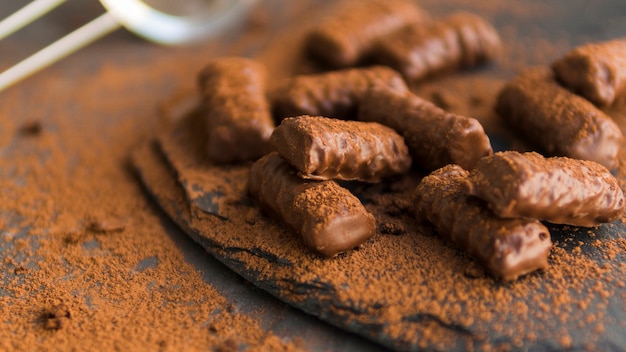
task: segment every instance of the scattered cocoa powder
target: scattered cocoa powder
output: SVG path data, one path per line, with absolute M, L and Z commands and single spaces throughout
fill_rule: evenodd
M 166 49 L 139 41 L 130 35 L 120 32 L 11 88 L 0 96 L 0 275 L 0 350 L 98 350 L 203 351 L 212 350 L 235 351 L 241 348 L 260 351 L 301 349 L 262 328 L 261 322 L 229 308 L 233 302 L 204 280 L 202 273 L 186 261 L 182 251 L 172 236 L 172 226 L 148 198 L 128 164 L 128 154 L 137 143 L 154 134 L 161 122 L 155 108 L 158 101 L 180 87 L 194 86 L 193 76 L 217 53 L 228 53 L 228 48 L 217 42 L 178 49 Z M 53 18 L 33 26 L 43 34 L 62 18 Z M 6 42 L 35 41 L 27 33 L 8 38 Z M 74 14 L 81 13 L 82 7 L 74 7 Z M 12 64 L 3 56 L 2 65 Z
M 27 136 L 36 136 L 40 134 L 41 133 L 43 128 L 40 122 L 36 120 L 26 121 L 20 128 L 19 131 L 22 135 Z
M 77 346 L 87 350 L 230 350 L 244 346 L 254 350 L 298 349 L 261 329 L 258 322 L 228 308 L 233 306 L 189 265 L 165 230 L 157 209 L 147 200 L 125 161 L 130 149 L 140 141 L 154 135 L 165 122 L 158 120 L 150 107 L 179 88 L 188 88 L 205 61 L 234 37 L 226 37 L 212 45 L 169 51 L 142 43 L 121 32 L 104 42 L 105 47 L 93 47 L 0 95 L 0 260 L 3 264 L 0 280 L 0 318 L 0 350 L 68 350 Z M 607 336 L 619 347 L 623 347 L 626 288 L 626 244 L 621 223 L 582 231 L 568 226 L 551 229 L 555 243 L 548 270 L 505 285 L 485 275 L 472 259 L 435 237 L 430 229 L 416 225 L 411 213 L 398 206 L 390 218 L 401 219 L 407 233 L 394 236 L 379 232 L 360 249 L 328 261 L 309 257 L 296 236 L 258 213 L 243 194 L 247 165 L 205 174 L 206 164 L 176 138 L 168 150 L 157 158 L 149 188 L 158 199 L 174 199 L 190 214 L 187 231 L 197 240 L 202 238 L 195 230 L 223 245 L 212 253 L 233 259 L 232 266 L 269 291 L 272 283 L 283 282 L 277 294 L 290 303 L 325 313 L 325 318 L 364 328 L 359 332 L 388 346 L 445 350 L 453 348 L 510 349 L 538 346 L 548 349 L 597 349 Z M 527 149 L 493 117 L 494 93 L 516 69 L 532 64 L 548 64 L 585 37 L 551 32 L 545 23 L 562 23 L 585 15 L 578 7 L 543 1 L 530 1 L 518 4 L 504 1 L 422 0 L 419 5 L 440 16 L 462 7 L 485 16 L 500 29 L 505 45 L 503 57 L 493 71 L 447 76 L 412 88 L 416 91 L 448 91 L 460 98 L 449 109 L 479 119 L 494 142 L 507 149 Z M 391 204 L 411 204 L 411 191 L 421 176 L 417 174 L 359 190 L 368 210 L 383 218 Z M 312 68 L 300 58 L 298 35 L 305 31 L 297 29 L 259 55 L 278 78 Z M 16 138 L 22 116 L 32 116 L 35 110 L 46 130 L 35 138 Z M 129 219 L 114 231 L 92 231 L 93 209 L 101 210 L 100 220 Z M 219 211 L 197 206 L 209 185 L 220 185 Z M 280 14 L 296 14 L 313 22 L 310 9 L 322 1 L 308 1 L 301 5 L 279 6 Z M 309 295 L 297 283 L 327 285 L 336 289 L 331 296 Z M 258 34 L 241 39 L 228 54 L 250 53 L 249 44 L 263 42 Z M 618 104 L 607 112 L 626 131 L 626 108 Z M 203 184 L 205 189 L 177 188 L 181 180 Z M 626 168 L 617 169 L 622 188 L 626 188 Z M 46 330 L 49 319 L 61 321 L 59 330 Z M 182 172 L 177 182 L 168 165 Z M 626 148 L 622 147 L 619 160 L 626 160 Z M 616 18 L 597 17 L 608 24 Z M 273 253 L 266 259 L 254 253 Z M 163 162 L 163 154 L 176 160 Z M 230 253 L 227 248 L 247 249 Z

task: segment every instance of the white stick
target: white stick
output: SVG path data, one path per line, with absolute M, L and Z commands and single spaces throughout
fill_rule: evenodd
M 58 6 L 67 0 L 35 0 L 30 3 L 0 22 L 0 40 L 10 35 Z
M 0 74 L 0 92 L 18 81 L 76 51 L 119 28 L 120 24 L 116 21 L 114 17 L 107 12 L 57 41 L 41 50 Z

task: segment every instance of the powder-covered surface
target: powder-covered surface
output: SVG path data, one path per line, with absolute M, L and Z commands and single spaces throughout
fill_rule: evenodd
M 297 336 L 279 337 L 268 329 L 272 320 L 253 318 L 240 310 L 241 304 L 221 293 L 211 282 L 225 276 L 219 272 L 202 272 L 188 262 L 189 245 L 179 231 L 147 197 L 128 161 L 132 149 L 159 129 L 158 99 L 182 87 L 194 87 L 195 75 L 211 57 L 221 53 L 240 54 L 256 50 L 273 29 L 257 21 L 267 7 L 248 23 L 248 35 L 228 34 L 219 40 L 186 48 L 168 49 L 149 44 L 121 31 L 0 94 L 0 350 L 43 351 L 75 350 L 128 351 L 234 351 L 246 349 L 257 351 L 288 351 L 302 349 Z M 0 68 L 4 69 L 41 46 L 102 12 L 97 1 L 90 4 L 79 2 L 63 7 L 29 28 L 3 41 Z M 24 4 L 2 2 L 0 13 L 7 14 Z M 244 298 L 245 284 L 239 283 L 240 300 Z
M 486 349 L 623 349 L 626 345 L 626 258 L 625 219 L 595 228 L 551 227 L 554 246 L 549 259 L 550 268 L 505 284 L 490 277 L 469 257 L 434 235 L 431 229 L 415 223 L 412 207 L 412 191 L 422 175 L 415 173 L 378 185 L 347 184 L 375 215 L 379 224 L 377 234 L 357 250 L 331 259 L 322 259 L 306 249 L 299 238 L 278 222 L 262 215 L 245 193 L 248 165 L 216 167 L 207 162 L 201 147 L 203 139 L 193 115 L 172 120 L 172 126 L 136 152 L 134 161 L 142 179 L 161 205 L 193 238 L 230 267 L 259 286 L 289 303 L 334 324 L 391 348 L 417 350 Z M 492 20 L 503 34 L 504 53 L 498 65 L 488 70 L 460 73 L 413 86 L 418 94 L 453 112 L 477 118 L 483 123 L 496 150 L 529 148 L 502 125 L 493 111 L 497 91 L 516 70 L 531 64 L 548 64 L 572 46 L 593 37 L 599 39 L 625 32 L 625 28 L 615 28 L 616 18 L 609 15 L 620 6 L 606 1 L 585 13 L 583 1 L 567 6 L 563 3 L 531 2 L 517 5 L 506 1 L 421 1 L 425 9 L 442 15 L 453 7 L 473 9 Z M 298 59 L 298 29 L 259 55 L 278 78 L 299 70 L 312 70 L 311 65 Z M 625 131 L 623 107 L 617 106 L 610 113 Z M 623 189 L 625 178 L 621 167 L 618 172 Z M 578 28 L 580 35 L 566 33 L 573 27 Z M 619 161 L 626 160 L 623 151 Z
M 296 71 L 309 72 L 316 68 L 288 53 L 300 44 L 296 31 L 285 37 L 280 32 L 302 17 L 312 21 L 327 8 L 312 0 L 285 7 L 286 1 L 269 1 L 247 22 L 247 35 L 228 34 L 210 44 L 174 50 L 153 46 L 120 31 L 0 95 L 0 341 L 0 350 L 234 350 L 248 347 L 254 350 L 300 349 L 310 343 L 296 341 L 312 329 L 291 334 L 292 341 L 264 331 L 265 319 L 255 320 L 236 310 L 244 288 L 227 298 L 216 290 L 219 272 L 199 272 L 186 262 L 173 228 L 145 196 L 127 162 L 128 153 L 137 144 L 161 131 L 156 103 L 176 91 L 194 87 L 196 73 L 215 55 L 251 55 L 266 46 L 274 35 L 285 39 L 259 54 L 274 76 L 273 82 Z M 624 349 L 624 251 L 626 245 L 620 223 L 590 230 L 567 228 L 552 229 L 556 245 L 548 272 L 536 274 L 505 286 L 488 277 L 471 259 L 415 225 L 408 195 L 400 195 L 418 181 L 410 178 L 357 191 L 379 217 L 379 233 L 360 250 L 327 262 L 311 255 L 299 241 L 277 223 L 262 217 L 243 195 L 246 167 L 219 169 L 199 177 L 208 165 L 183 148 L 196 148 L 196 143 L 177 143 L 178 129 L 135 154 L 142 160 L 143 179 L 164 207 L 194 238 L 233 267 L 295 304 L 311 304 L 317 312 L 390 347 L 404 343 L 446 350 L 450 345 L 578 347 L 592 349 Z M 577 43 L 626 35 L 622 1 L 525 1 L 517 5 L 508 1 L 474 0 L 422 0 L 419 5 L 440 16 L 461 9 L 476 11 L 493 21 L 502 33 L 506 51 L 496 70 L 452 75 L 415 87 L 417 92 L 454 112 L 480 118 L 497 149 L 526 148 L 498 123 L 491 109 L 496 92 L 516 69 L 531 64 L 547 64 Z M 3 69 L 100 13 L 99 4 L 81 2 L 64 7 L 14 36 L 2 41 L 0 64 Z M 172 177 L 163 152 L 167 145 L 183 149 L 179 178 Z M 620 106 L 609 111 L 625 130 L 626 113 Z M 22 2 L 0 2 L 2 13 L 14 12 Z M 324 288 L 332 295 L 305 296 Z M 305 259 L 292 274 L 287 265 Z M 624 189 L 626 176 L 622 167 L 618 172 Z M 296 276 L 304 285 L 282 280 Z M 200 179 L 204 187 L 189 187 Z M 257 309 L 265 317 L 275 312 Z M 402 315 L 419 312 L 402 322 Z M 219 192 L 206 192 L 215 185 Z

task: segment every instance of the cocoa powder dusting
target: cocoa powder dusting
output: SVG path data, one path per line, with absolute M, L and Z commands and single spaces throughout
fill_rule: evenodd
M 133 147 L 155 132 L 160 123 L 156 110 L 157 98 L 168 95 L 175 86 L 194 86 L 194 76 L 214 52 L 226 51 L 218 43 L 168 51 L 136 40 L 132 36 L 121 33 L 108 41 L 102 42 L 2 93 L 0 103 L 0 295 L 0 350 L 46 351 L 63 350 L 235 351 L 241 348 L 260 351 L 300 349 L 263 329 L 259 321 L 231 309 L 232 301 L 203 280 L 202 273 L 186 262 L 183 253 L 170 234 L 172 226 L 146 196 L 128 162 L 128 156 Z M 119 62 L 106 55 L 106 61 L 101 58 L 107 49 L 119 56 Z
M 261 323 L 232 309 L 231 297 L 224 297 L 184 260 L 183 254 L 167 233 L 161 215 L 143 191 L 127 161 L 130 150 L 141 144 L 132 159 L 148 192 L 191 237 L 246 278 L 285 301 L 384 346 L 397 349 L 462 350 L 558 349 L 595 350 L 598 346 L 624 348 L 626 284 L 626 219 L 589 229 L 566 226 L 549 226 L 554 245 L 549 257 L 549 268 L 506 283 L 485 274 L 472 258 L 436 236 L 433 229 L 414 220 L 413 191 L 423 175 L 416 172 L 377 185 L 345 184 L 377 219 L 377 233 L 357 249 L 327 260 L 311 254 L 293 232 L 262 214 L 245 193 L 249 164 L 215 167 L 206 160 L 202 131 L 194 117 L 161 122 L 153 108 L 156 101 L 179 89 L 193 87 L 195 76 L 213 53 L 246 54 L 253 52 L 242 44 L 229 51 L 216 44 L 168 52 L 161 48 L 142 47 L 142 55 L 131 53 L 137 42 L 120 35 L 118 53 L 131 49 L 124 60 L 92 67 L 103 52 L 89 47 L 81 55 L 25 82 L 23 88 L 6 91 L 0 98 L 0 257 L 3 269 L 0 273 L 0 350 L 67 350 L 78 347 L 87 350 L 299 350 L 298 343 L 288 343 L 261 328 Z M 496 150 L 529 150 L 528 146 L 500 121 L 493 110 L 497 92 L 517 69 L 533 64 L 546 65 L 595 33 L 564 34 L 566 30 L 551 31 L 545 23 L 565 24 L 568 17 L 586 13 L 578 7 L 540 1 L 514 2 L 482 0 L 422 0 L 419 6 L 439 17 L 458 9 L 474 11 L 493 23 L 503 37 L 504 51 L 496 66 L 483 70 L 452 74 L 411 87 L 420 97 L 433 97 L 453 112 L 479 119 Z M 257 57 L 267 66 L 271 77 L 284 77 L 311 69 L 301 57 L 301 38 L 328 7 L 311 0 L 283 11 L 303 19 L 269 43 Z M 21 133 L 22 116 L 33 116 L 31 109 L 37 110 L 42 128 L 38 133 Z M 626 106 L 617 104 L 606 111 L 626 132 Z M 617 174 L 622 189 L 626 189 L 626 149 L 622 143 Z M 266 25 L 257 18 L 250 28 Z M 258 40 L 258 33 L 239 41 Z M 35 101 L 39 107 L 29 107 L 24 101 Z M 140 144 L 158 134 L 156 141 Z

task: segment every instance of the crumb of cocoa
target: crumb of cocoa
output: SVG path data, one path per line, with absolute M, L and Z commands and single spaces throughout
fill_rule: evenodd
M 385 222 L 378 225 L 378 231 L 383 234 L 400 235 L 406 234 L 406 230 L 402 224 L 398 222 Z
M 43 129 L 41 122 L 36 120 L 32 120 L 26 122 L 19 127 L 19 131 L 20 135 L 27 136 L 36 136 L 40 135 Z
M 125 229 L 127 224 L 127 220 L 122 218 L 114 218 L 110 217 L 108 218 L 93 218 L 88 221 L 87 226 L 87 230 L 97 233 L 103 233 L 120 232 Z
M 27 268 L 22 265 L 18 265 L 14 270 L 15 275 L 25 274 L 28 270 Z
M 79 232 L 75 232 L 73 231 L 67 233 L 63 235 L 63 239 L 62 240 L 64 244 L 69 245 L 77 244 L 77 243 L 81 242 L 82 238 L 83 238 L 83 234 Z
M 69 307 L 65 303 L 61 303 L 56 305 L 49 310 L 45 311 L 42 315 L 44 329 L 49 330 L 59 330 L 67 326 L 71 317 L 71 312 Z
M 486 277 L 484 269 L 478 266 L 478 264 L 474 261 L 470 261 L 471 264 L 466 267 L 463 273 L 464 276 L 471 279 L 475 279 L 482 278 Z
M 378 200 L 377 203 L 384 206 L 384 213 L 391 216 L 400 216 L 408 213 L 411 211 L 412 207 L 411 203 L 407 199 L 392 198 L 388 197 L 385 201 Z

